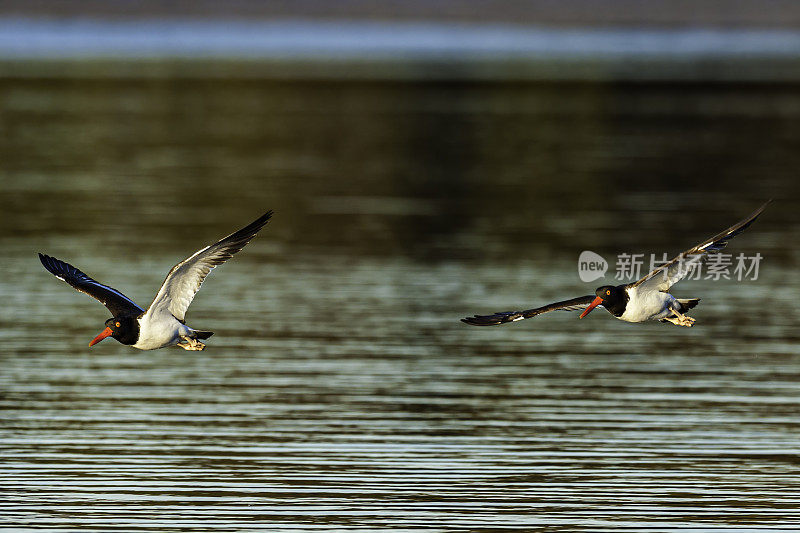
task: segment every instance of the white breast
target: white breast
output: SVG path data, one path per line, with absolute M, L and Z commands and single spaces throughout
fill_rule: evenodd
M 138 319 L 140 331 L 138 340 L 132 347 L 144 350 L 151 350 L 176 344 L 180 341 L 180 335 L 188 335 L 192 330 L 170 315 L 166 316 L 160 314 L 155 317 L 147 313 Z
M 675 298 L 669 293 L 652 290 L 647 290 L 639 291 L 638 287 L 626 288 L 629 296 L 629 300 L 626 306 L 625 312 L 618 318 L 625 321 L 632 322 L 642 322 L 648 320 L 658 320 L 671 314 L 671 308 Z

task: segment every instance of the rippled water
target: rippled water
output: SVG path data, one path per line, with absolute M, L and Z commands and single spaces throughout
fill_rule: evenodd
M 795 529 L 800 523 L 800 356 L 797 330 L 800 97 L 795 86 L 268 82 L 188 79 L 165 74 L 162 78 L 126 81 L 37 79 L 0 80 L 2 197 L 0 307 L 1 528 L 60 530 L 191 531 L 358 529 L 404 531 Z M 685 281 L 674 288 L 678 296 L 702 297 L 695 328 L 616 322 L 601 310 L 580 321 L 570 312 L 497 328 L 472 328 L 457 321 L 468 314 L 524 307 L 593 292 L 577 278 L 577 255 L 588 248 L 612 259 L 619 252 L 678 252 L 741 218 L 771 196 L 777 201 L 728 251 L 764 254 L 758 281 Z M 38 265 L 39 250 L 63 258 L 146 306 L 172 264 L 272 207 L 277 215 L 247 249 L 210 276 L 187 314 L 188 324 L 217 332 L 204 352 L 136 351 L 110 340 L 88 349 L 108 315 L 100 305 L 56 280 Z

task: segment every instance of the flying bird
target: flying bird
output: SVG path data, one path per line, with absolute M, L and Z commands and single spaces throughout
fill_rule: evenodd
M 243 249 L 258 232 L 266 225 L 273 213 L 269 211 L 250 224 L 213 244 L 209 245 L 172 267 L 150 306 L 145 310 L 119 291 L 95 280 L 74 266 L 53 257 L 39 253 L 40 262 L 51 273 L 77 290 L 97 299 L 114 315 L 105 322 L 105 329 L 90 342 L 90 347 L 108 337 L 112 337 L 121 343 L 142 350 L 151 350 L 173 345 L 189 350 L 202 350 L 206 347 L 199 339 L 204 340 L 212 336 L 213 332 L 194 329 L 186 325 L 184 318 L 186 311 L 209 272 Z
M 769 200 L 746 218 L 718 234 L 683 252 L 665 264 L 653 270 L 641 279 L 632 283 L 614 286 L 606 285 L 597 288 L 594 295 L 583 296 L 527 310 L 500 312 L 489 315 L 478 315 L 461 319 L 465 323 L 477 326 L 490 326 L 519 321 L 552 311 L 559 310 L 569 311 L 584 310 L 578 318 L 584 318 L 596 307 L 601 306 L 618 319 L 634 323 L 654 320 L 670 322 L 678 326 L 691 327 L 696 320 L 685 313 L 699 304 L 700 298 L 677 299 L 669 292 L 670 288 L 693 270 L 709 253 L 721 251 L 727 245 L 728 241 L 748 228 L 767 207 Z

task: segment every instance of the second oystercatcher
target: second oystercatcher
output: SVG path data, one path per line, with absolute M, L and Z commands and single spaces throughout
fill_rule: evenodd
M 678 299 L 668 292 L 672 286 L 687 275 L 709 252 L 716 252 L 724 248 L 730 239 L 747 229 L 766 208 L 768 201 L 746 218 L 715 236 L 680 254 L 665 264 L 655 269 L 636 282 L 614 286 L 608 285 L 597 288 L 594 295 L 589 295 L 550 304 L 541 307 L 520 311 L 499 312 L 489 315 L 478 315 L 461 319 L 465 323 L 477 326 L 499 325 L 534 317 L 547 312 L 558 310 L 572 311 L 583 310 L 579 318 L 585 318 L 596 306 L 601 306 L 618 319 L 629 322 L 643 322 L 649 320 L 667 321 L 679 326 L 691 327 L 696 320 L 686 315 L 687 311 L 698 304 L 699 298 Z
M 186 325 L 184 318 L 187 309 L 209 272 L 241 250 L 267 223 L 273 213 L 269 211 L 245 227 L 218 241 L 198 251 L 188 258 L 175 265 L 169 272 L 153 301 L 146 311 L 119 291 L 96 281 L 72 265 L 50 256 L 39 253 L 40 261 L 47 270 L 76 289 L 96 299 L 106 306 L 113 316 L 105 322 L 106 328 L 88 344 L 92 346 L 110 336 L 121 343 L 143 350 L 151 350 L 173 345 L 189 350 L 203 350 L 206 346 L 197 339 L 205 340 L 214 334 L 210 331 L 196 330 Z

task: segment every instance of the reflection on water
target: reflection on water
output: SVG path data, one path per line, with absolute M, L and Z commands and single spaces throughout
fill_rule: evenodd
M 164 78 L 114 81 L 34 79 L 0 82 L 2 201 L 0 225 L 4 275 L 0 282 L 3 488 L 0 524 L 55 529 L 116 527 L 128 530 L 184 530 L 367 528 L 377 530 L 530 529 L 577 530 L 764 527 L 798 525 L 800 362 L 796 331 L 798 204 L 800 98 L 795 87 L 662 85 L 399 83 L 290 83 Z M 730 249 L 765 256 L 759 281 L 683 282 L 673 292 L 702 298 L 695 329 L 625 324 L 596 312 L 584 321 L 566 312 L 500 328 L 470 328 L 457 321 L 462 315 L 515 308 L 593 292 L 578 280 L 575 261 L 583 249 L 602 253 L 679 251 L 741 218 L 770 196 L 777 201 Z M 38 265 L 37 250 L 64 258 L 146 306 L 171 264 L 269 208 L 277 210 L 274 220 L 243 253 L 211 275 L 188 313 L 189 324 L 216 332 L 205 352 L 137 352 L 109 340 L 88 350 L 107 313 L 99 305 L 55 280 Z

